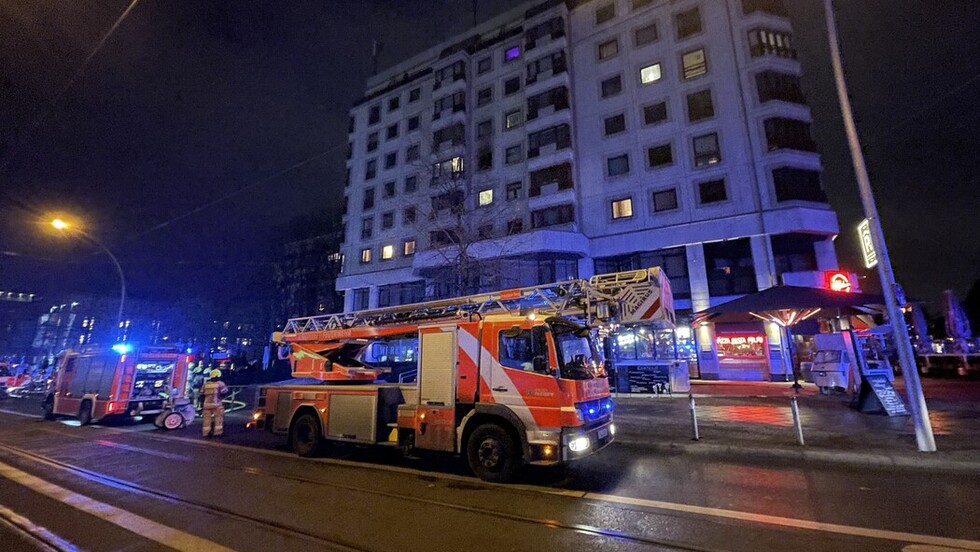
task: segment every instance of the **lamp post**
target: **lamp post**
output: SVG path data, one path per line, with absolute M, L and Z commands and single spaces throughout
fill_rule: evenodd
M 899 362 L 907 391 L 916 434 L 918 450 L 924 452 L 936 452 L 936 445 L 906 324 L 897 297 L 895 280 L 868 174 L 856 129 L 844 77 L 835 17 L 832 0 L 824 0 L 825 15 L 836 87 L 851 156 L 865 214 L 870 226 L 870 233 L 878 258 L 877 266 L 888 316 L 890 320 L 899 358 Z
M 59 218 L 51 220 L 51 226 L 64 233 L 71 231 L 94 244 L 103 250 L 109 257 L 112 261 L 117 271 L 120 281 L 121 288 L 119 308 L 117 318 L 117 327 L 122 324 L 126 294 L 126 284 L 125 277 L 120 264 L 114 254 L 105 246 L 94 237 L 75 226 Z

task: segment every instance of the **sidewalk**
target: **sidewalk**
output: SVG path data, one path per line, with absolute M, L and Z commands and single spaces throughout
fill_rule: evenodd
M 701 440 L 693 441 L 688 395 L 636 398 L 618 397 L 616 410 L 617 442 L 661 452 L 710 455 L 722 458 L 745 458 L 833 463 L 872 467 L 912 468 L 975 473 L 980 473 L 980 382 L 954 379 L 926 379 L 923 383 L 938 450 L 934 453 L 917 453 L 914 429 L 911 418 L 864 414 L 849 408 L 849 397 L 843 394 L 821 395 L 813 384 L 806 384 L 798 397 L 805 447 L 797 444 L 789 400 L 794 394 L 790 383 L 748 382 L 692 382 Z M 894 384 L 904 399 L 904 389 L 899 378 Z

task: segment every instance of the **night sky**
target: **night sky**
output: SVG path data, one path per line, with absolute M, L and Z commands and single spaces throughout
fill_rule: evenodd
M 38 224 L 48 212 L 73 212 L 121 259 L 133 296 L 160 299 L 228 294 L 248 282 L 270 282 L 284 226 L 295 217 L 317 211 L 337 212 L 342 192 L 348 109 L 363 94 L 365 78 L 371 73 L 371 39 L 382 41 L 379 62 L 382 68 L 464 29 L 473 19 L 471 1 L 416 1 L 226 2 L 141 0 L 76 80 L 73 75 L 131 1 L 50 2 L 16 0 L 0 3 L 0 205 L 0 288 L 54 295 L 70 291 L 115 294 L 118 286 L 111 264 L 82 243 L 53 236 Z M 951 287 L 962 296 L 980 273 L 980 244 L 976 230 L 980 199 L 980 13 L 974 1 L 838 0 L 840 28 L 850 89 L 898 278 L 912 296 L 938 303 L 940 290 Z M 824 159 L 824 185 L 842 223 L 837 249 L 846 268 L 858 269 L 854 228 L 861 212 L 833 89 L 820 0 L 789 0 L 808 98 L 814 114 L 813 133 Z M 480 0 L 477 17 L 483 20 L 520 2 Z

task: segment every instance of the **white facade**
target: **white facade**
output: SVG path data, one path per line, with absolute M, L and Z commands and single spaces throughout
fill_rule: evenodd
M 532 2 L 437 46 L 369 80 L 365 98 L 353 108 L 347 199 L 344 273 L 337 280 L 349 310 L 421 299 L 427 270 L 446 262 L 441 248 L 431 246 L 429 233 L 448 216 L 431 201 L 446 190 L 431 183 L 434 164 L 459 156 L 465 169 L 459 180 L 467 218 L 486 218 L 487 240 L 471 247 L 475 257 L 522 259 L 503 272 L 517 283 L 635 267 L 652 262 L 664 266 L 673 283 L 678 309 L 701 310 L 737 295 L 789 281 L 819 283 L 818 271 L 838 269 L 833 242 L 839 226 L 819 187 L 820 160 L 807 130 L 811 116 L 799 88 L 800 67 L 792 46 L 792 29 L 779 0 L 601 0 Z M 492 168 L 478 170 L 488 150 L 492 152 Z M 416 208 L 416 222 L 407 222 L 405 210 Z M 418 147 L 418 160 L 406 160 L 412 147 Z M 394 166 L 386 169 L 386 156 L 395 153 Z M 418 117 L 416 130 L 408 130 L 411 118 Z M 503 282 L 489 280 L 484 284 L 498 288 Z M 433 140 L 448 136 L 441 148 Z M 406 256 L 406 241 L 415 245 Z

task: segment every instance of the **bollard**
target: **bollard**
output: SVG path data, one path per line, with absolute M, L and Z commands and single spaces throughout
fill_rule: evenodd
M 700 440 L 697 420 L 696 407 L 694 399 L 693 394 L 689 394 L 689 406 L 691 417 L 693 433 L 693 440 L 698 441 Z
M 797 397 L 791 397 L 791 408 L 798 444 L 802 446 L 805 446 L 798 404 Z

